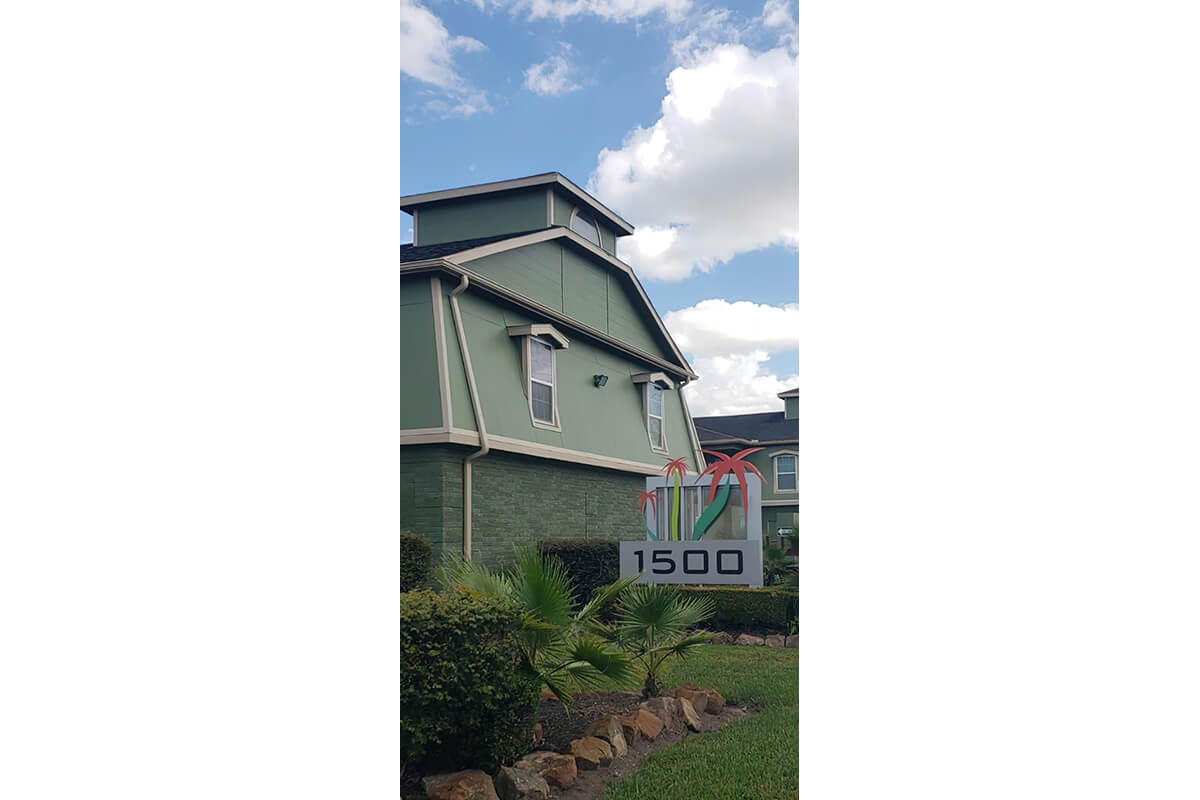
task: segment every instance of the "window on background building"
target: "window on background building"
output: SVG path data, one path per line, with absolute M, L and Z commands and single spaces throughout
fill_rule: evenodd
M 572 215 L 570 222 L 570 229 L 594 244 L 599 247 L 601 243 L 597 225 L 589 218 L 581 214 L 576 210 Z
M 652 382 L 646 384 L 646 391 L 647 427 L 652 447 L 660 450 L 665 449 L 663 409 L 663 389 Z
M 537 337 L 528 337 L 529 355 L 529 394 L 533 418 L 537 421 L 552 425 L 556 424 L 555 411 L 555 352 L 552 345 Z
M 775 458 L 775 477 L 776 491 L 785 492 L 796 491 L 796 455 L 780 455 Z

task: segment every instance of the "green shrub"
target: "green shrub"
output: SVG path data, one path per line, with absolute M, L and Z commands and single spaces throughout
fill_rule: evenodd
M 721 587 L 683 587 L 681 591 L 686 596 L 707 597 L 713 601 L 715 608 L 710 624 L 721 626 L 727 625 L 769 629 L 784 632 L 788 631 L 790 622 L 796 615 L 797 599 L 795 593 L 779 588 Z
M 600 539 L 562 538 L 540 540 L 537 544 L 540 553 L 558 558 L 575 588 L 575 600 L 581 605 L 588 602 L 597 588 L 617 581 L 619 577 L 619 539 Z
M 409 532 L 400 532 L 400 572 L 401 592 L 427 587 L 432 576 L 432 552 L 430 543 L 425 536 Z
M 530 745 L 539 685 L 521 668 L 518 633 L 522 617 L 518 607 L 509 600 L 458 593 L 436 594 L 425 589 L 401 594 L 401 759 L 405 769 L 479 768 L 490 772 L 524 754 Z

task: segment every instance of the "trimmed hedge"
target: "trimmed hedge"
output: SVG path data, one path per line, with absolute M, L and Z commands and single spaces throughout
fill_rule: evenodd
M 716 607 L 713 616 L 708 620 L 709 624 L 720 626 L 724 625 L 771 629 L 787 632 L 790 621 L 796 618 L 798 601 L 794 592 L 777 588 L 721 587 L 703 587 L 681 586 L 681 593 L 685 596 L 689 595 L 710 598 Z
M 438 594 L 423 590 L 401 594 L 401 759 L 406 769 L 412 765 L 424 770 L 479 768 L 492 773 L 502 764 L 510 763 L 529 749 L 540 685 L 521 669 L 516 635 L 522 612 L 508 600 L 457 593 Z
M 564 567 L 575 588 L 575 600 L 581 605 L 589 601 L 597 588 L 619 580 L 619 540 L 603 538 L 584 539 L 580 538 L 542 539 L 537 544 L 539 552 L 557 557 Z
M 400 577 L 401 591 L 405 592 L 426 587 L 432 576 L 432 552 L 430 543 L 425 536 L 409 532 L 400 532 Z

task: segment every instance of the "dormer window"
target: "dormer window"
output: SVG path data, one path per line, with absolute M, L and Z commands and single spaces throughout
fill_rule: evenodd
M 591 218 L 580 213 L 578 209 L 575 209 L 572 214 L 569 227 L 573 231 L 577 233 L 585 239 L 599 247 L 601 243 L 598 228 L 596 224 Z
M 556 351 L 568 347 L 568 341 L 553 325 L 543 323 L 507 327 L 508 336 L 521 338 L 524 386 L 531 420 L 534 427 L 556 430 L 562 430 L 558 414 L 557 395 Z
M 674 389 L 674 382 L 663 372 L 648 372 L 632 375 L 633 383 L 643 385 L 644 389 L 643 393 L 647 433 L 652 450 L 666 453 L 667 449 L 665 437 L 664 390 Z

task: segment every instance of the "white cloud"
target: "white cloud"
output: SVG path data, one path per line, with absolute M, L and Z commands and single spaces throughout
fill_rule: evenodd
M 609 21 L 631 21 L 662 11 L 671 20 L 681 19 L 691 7 L 691 0 L 517 0 L 510 5 L 514 11 L 526 10 L 530 19 L 551 18 L 561 22 L 573 16 L 593 15 Z
M 675 342 L 686 352 L 699 379 L 685 388 L 690 409 L 696 416 L 748 413 L 783 410 L 777 394 L 798 385 L 798 376 L 779 377 L 768 372 L 764 364 L 772 353 L 794 351 L 798 348 L 799 306 L 794 303 L 777 306 L 742 301 L 734 302 L 711 298 L 690 307 L 668 313 L 663 319 Z
M 790 14 L 790 0 L 768 0 L 764 5 L 760 19 L 764 27 L 769 28 L 780 29 L 779 43 L 795 50 L 798 44 L 798 27 L 797 22 Z
M 455 69 L 454 59 L 455 53 L 472 53 L 487 49 L 482 42 L 468 36 L 452 36 L 438 17 L 414 0 L 401 0 L 400 39 L 401 73 L 440 89 L 442 95 L 424 104 L 427 111 L 443 116 L 469 117 L 477 113 L 492 110 L 485 93 L 470 86 Z
M 797 349 L 800 320 L 798 303 L 792 303 L 776 306 L 743 301 L 730 302 L 722 299 L 709 299 L 680 310 L 668 312 L 664 318 L 664 323 L 681 349 L 699 357 L 735 354 L 745 354 L 757 351 L 777 352 Z
M 798 76 L 796 56 L 783 47 L 759 53 L 739 44 L 722 44 L 695 56 L 690 66 L 677 67 L 667 78 L 668 93 L 661 105 L 661 117 L 649 128 L 635 127 L 618 150 L 602 149 L 587 189 L 638 227 L 636 234 L 622 241 L 622 256 L 644 277 L 671 280 L 684 279 L 697 270 L 708 271 L 738 254 L 775 245 L 798 246 Z
M 543 62 L 532 65 L 525 70 L 524 87 L 542 96 L 557 96 L 565 94 L 580 88 L 579 84 L 572 81 L 569 76 L 574 70 L 572 66 L 563 55 L 552 55 Z
M 706 416 L 751 413 L 783 410 L 783 401 L 776 396 L 781 392 L 797 387 L 799 379 L 796 374 L 782 379 L 765 371 L 762 365 L 770 357 L 765 351 L 755 351 L 750 353 L 727 356 L 697 357 L 691 365 L 700 378 L 684 387 L 689 409 L 694 416 Z

